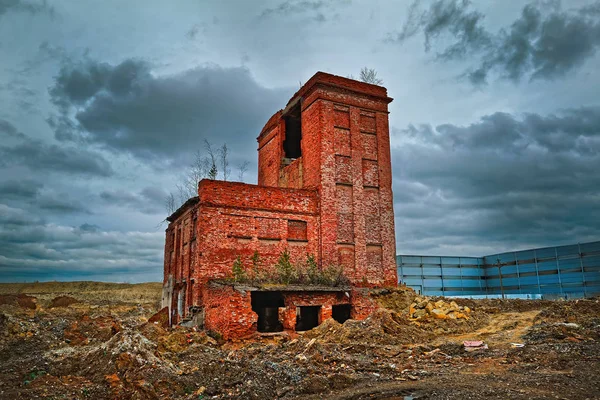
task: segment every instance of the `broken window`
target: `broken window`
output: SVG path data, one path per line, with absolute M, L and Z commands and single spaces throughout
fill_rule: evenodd
M 344 304 L 340 305 L 333 305 L 332 308 L 332 318 L 338 322 L 343 323 L 347 320 L 351 318 L 351 305 L 349 304 Z
M 307 241 L 307 222 L 298 220 L 288 220 L 288 232 L 287 239 L 293 241 Z
M 301 157 L 301 144 L 302 134 L 300 101 L 284 116 L 285 126 L 285 138 L 283 143 L 284 157 L 288 159 L 295 159 Z
M 285 307 L 283 298 L 280 292 L 259 292 L 255 291 L 251 293 L 251 299 L 252 309 L 258 316 L 257 328 L 258 332 L 278 332 L 283 330 L 283 325 L 279 319 L 279 307 Z
M 319 325 L 319 315 L 321 306 L 298 306 L 297 309 L 296 324 L 295 331 L 304 331 L 309 330 Z

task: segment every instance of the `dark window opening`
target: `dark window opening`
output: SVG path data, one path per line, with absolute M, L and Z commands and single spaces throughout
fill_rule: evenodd
M 332 308 L 332 318 L 338 322 L 343 323 L 347 320 L 351 318 L 351 305 L 347 304 L 342 304 L 344 305 L 333 305 Z
M 285 138 L 283 143 L 284 157 L 290 159 L 301 158 L 301 141 L 302 137 L 301 116 L 300 102 L 294 107 L 284 116 L 285 126 Z
M 251 292 L 251 299 L 252 309 L 258 316 L 257 328 L 258 332 L 278 332 L 283 330 L 283 326 L 279 318 L 279 307 L 285 307 L 283 298 L 280 292 Z
M 295 329 L 297 331 L 304 331 L 309 330 L 319 325 L 319 313 L 322 306 L 301 306 L 297 308 L 296 326 Z

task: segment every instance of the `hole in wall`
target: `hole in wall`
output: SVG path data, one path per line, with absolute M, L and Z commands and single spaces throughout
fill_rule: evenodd
M 338 322 L 343 323 L 347 320 L 351 318 L 351 305 L 349 304 L 344 304 L 340 305 L 333 305 L 332 308 L 332 318 Z
M 319 325 L 319 315 L 321 306 L 300 306 L 296 308 L 297 312 L 296 320 L 296 324 L 295 331 L 304 331 L 309 330 Z
M 301 149 L 302 130 L 301 121 L 301 114 L 300 101 L 299 103 L 291 109 L 284 117 L 285 125 L 285 138 L 283 143 L 284 157 L 288 159 L 293 159 L 300 158 L 302 154 Z
M 283 298 L 280 292 L 251 292 L 251 299 L 252 309 L 258 316 L 257 328 L 258 332 L 279 332 L 283 330 L 283 325 L 279 319 L 279 307 L 285 307 Z

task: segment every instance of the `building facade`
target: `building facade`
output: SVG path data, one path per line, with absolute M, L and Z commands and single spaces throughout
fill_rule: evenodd
M 198 196 L 190 199 L 170 217 L 166 232 L 163 304 L 169 307 L 172 324 L 191 318 L 206 328 L 221 332 L 227 338 L 240 337 L 259 331 L 308 329 L 331 316 L 339 320 L 366 317 L 375 307 L 366 294 L 365 287 L 395 286 L 397 282 L 388 115 L 388 105 L 391 101 L 385 88 L 320 72 L 312 77 L 291 99 L 286 106 L 271 117 L 258 136 L 258 185 L 203 179 L 198 185 Z M 260 254 L 260 267 L 268 270 L 285 250 L 293 263 L 300 263 L 311 253 L 321 268 L 331 265 L 341 266 L 349 281 L 346 286 L 324 287 L 291 285 L 263 287 L 227 283 L 237 257 L 248 267 L 254 255 Z

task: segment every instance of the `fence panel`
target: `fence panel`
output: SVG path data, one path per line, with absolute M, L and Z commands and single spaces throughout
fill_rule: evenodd
M 600 241 L 594 242 L 508 252 L 478 257 L 471 257 L 412 255 L 397 255 L 398 281 L 411 287 L 420 293 L 428 295 L 471 295 L 475 296 L 488 295 L 544 295 L 549 298 L 560 297 L 574 298 L 600 295 Z

